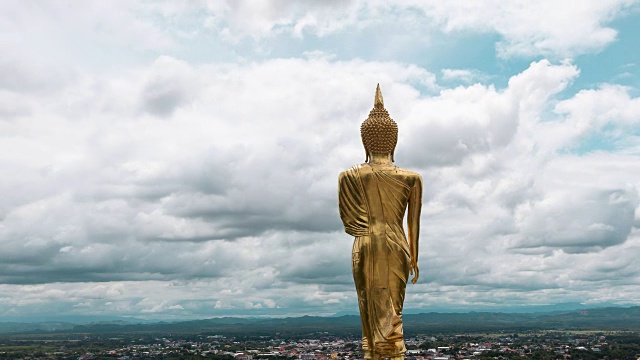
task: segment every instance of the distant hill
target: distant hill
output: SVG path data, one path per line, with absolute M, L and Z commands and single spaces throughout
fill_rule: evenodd
M 64 322 L 0 322 L 0 333 L 13 333 L 46 332 L 61 331 L 63 330 L 67 331 L 72 330 L 75 324 Z
M 26 323 L 8 322 L 0 323 L 0 333 L 40 333 L 44 332 L 65 333 L 149 333 L 198 334 L 242 336 L 283 334 L 283 336 L 305 334 L 316 332 L 326 332 L 337 335 L 357 335 L 361 332 L 359 315 L 344 315 L 329 317 L 318 317 L 310 316 L 283 318 L 235 318 L 231 317 L 175 322 L 135 323 L 119 321 L 78 324 L 59 322 Z M 623 308 L 617 307 L 589 309 L 576 311 L 552 313 L 501 313 L 489 312 L 404 314 L 405 334 L 461 332 L 514 331 L 539 330 L 640 330 L 640 306 Z
M 617 307 L 590 309 L 568 312 L 546 313 L 497 313 L 481 312 L 459 313 L 434 313 L 410 315 L 405 316 L 405 332 L 417 332 L 432 331 L 436 329 L 445 332 L 465 331 L 469 332 L 478 331 L 507 330 L 550 330 L 554 329 L 591 330 L 640 330 L 640 307 L 621 308 Z
M 438 307 L 430 307 L 431 312 L 446 313 L 459 313 L 482 312 L 509 313 L 553 313 L 568 312 L 598 308 L 617 307 L 632 307 L 636 304 L 616 304 L 610 303 L 584 304 L 577 302 L 565 302 L 548 305 L 506 305 L 494 308 L 490 308 L 480 309 L 472 307 L 448 307 L 444 306 Z M 404 314 L 417 314 L 424 313 L 424 309 L 418 309 L 404 308 Z M 344 311 L 335 315 L 348 315 Z M 350 313 L 357 315 L 357 311 Z

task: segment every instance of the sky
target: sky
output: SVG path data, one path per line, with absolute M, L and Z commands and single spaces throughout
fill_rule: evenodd
M 421 173 L 424 185 L 418 284 L 407 286 L 405 311 L 424 312 L 456 309 L 487 310 L 572 303 L 640 306 L 640 0 L 520 1 L 233 0 L 205 1 L 47 1 L 9 0 L 0 4 L 0 319 L 46 315 L 131 317 L 147 319 L 183 319 L 228 316 L 298 316 L 358 312 L 351 268 L 352 238 L 344 232 L 337 210 L 338 173 L 365 160 L 358 127 L 372 109 L 376 84 L 380 84 L 386 108 L 400 129 L 395 165 Z

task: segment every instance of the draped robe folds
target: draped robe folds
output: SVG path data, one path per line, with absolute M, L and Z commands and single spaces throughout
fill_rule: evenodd
M 397 167 L 379 168 L 363 163 L 341 173 L 339 180 L 339 205 L 340 215 L 347 233 L 355 237 L 352 255 L 353 274 L 359 302 L 363 334 L 362 347 L 367 359 L 391 358 L 402 358 L 406 352 L 402 326 L 402 313 L 406 284 L 409 276 L 411 255 L 402 223 L 407 206 L 411 204 L 409 211 L 419 218 L 421 199 L 421 179 L 419 175 Z

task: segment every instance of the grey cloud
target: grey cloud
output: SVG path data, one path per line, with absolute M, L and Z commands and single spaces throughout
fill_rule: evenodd
M 172 115 L 175 110 L 186 103 L 195 96 L 200 86 L 198 82 L 194 77 L 192 68 L 187 64 L 169 57 L 160 57 L 154 64 L 151 70 L 148 74 L 141 91 L 141 105 L 144 111 L 160 117 L 166 117 Z
M 73 80 L 73 73 L 61 69 L 48 67 L 47 65 L 34 60 L 7 46 L 0 45 L 0 51 L 6 54 L 0 61 L 0 121 L 14 121 L 18 118 L 29 116 L 39 109 L 43 108 L 44 101 L 36 101 L 36 97 L 49 96 L 58 91 Z
M 256 160 L 245 160 L 243 165 L 218 164 L 217 170 L 205 171 L 187 181 L 185 176 L 184 184 L 197 184 L 193 188 L 178 190 L 164 198 L 161 203 L 165 213 L 181 217 L 205 220 L 226 235 L 228 239 L 246 236 L 254 236 L 270 230 L 293 230 L 322 232 L 342 229 L 335 207 L 337 195 L 334 189 L 327 194 L 322 178 L 317 179 L 309 175 L 317 171 L 314 162 L 317 153 L 306 157 L 299 153 L 264 155 L 257 156 L 251 153 L 238 153 L 229 156 L 224 152 L 218 152 L 218 159 L 231 159 L 252 158 Z M 214 194 L 209 194 L 210 183 L 215 183 L 217 178 L 222 186 L 218 185 Z M 293 158 L 293 154 L 307 159 L 301 160 Z M 215 175 L 213 179 L 208 178 L 210 174 Z M 300 176 L 291 176 L 297 172 Z
M 580 252 L 609 247 L 621 244 L 627 240 L 633 225 L 635 209 L 638 205 L 638 196 L 636 191 L 625 189 L 617 189 L 608 191 L 598 190 L 587 193 L 582 193 L 575 191 L 571 194 L 562 194 L 547 198 L 533 204 L 531 209 L 524 210 L 523 221 L 520 225 L 522 232 L 521 237 L 515 241 L 514 248 L 534 248 L 538 247 L 561 248 L 570 252 Z
M 352 284 L 351 273 L 351 249 L 353 238 L 341 232 L 325 233 L 292 231 L 285 232 L 286 236 L 277 236 L 275 232 L 270 235 L 264 243 L 268 249 L 263 255 L 258 264 L 262 266 L 271 266 L 278 272 L 278 279 L 286 282 L 300 284 L 320 284 L 324 285 L 339 284 Z
M 469 88 L 465 89 L 459 88 L 450 92 L 442 93 L 439 97 L 425 103 L 421 112 L 429 113 L 422 118 L 416 117 L 407 121 L 406 129 L 399 129 L 406 134 L 400 136 L 407 142 L 398 148 L 398 158 L 407 158 L 414 167 L 433 166 L 459 165 L 467 156 L 478 153 L 485 153 L 493 149 L 500 148 L 508 144 L 514 135 L 518 125 L 517 99 L 512 97 L 507 93 L 498 93 L 491 89 L 485 88 L 480 85 L 474 85 L 476 89 Z M 451 101 L 455 101 L 455 107 Z M 478 96 L 479 91 L 482 95 Z
M 455 288 L 482 288 L 488 291 L 503 289 L 515 292 L 531 291 L 545 289 L 553 289 L 563 287 L 556 280 L 555 272 L 539 263 L 531 263 L 527 256 L 520 254 L 515 258 L 512 254 L 509 258 L 496 256 L 481 252 L 464 252 L 468 254 L 462 258 L 446 254 L 447 249 L 437 249 L 437 253 L 443 253 L 443 257 L 428 257 L 425 266 L 421 267 L 421 274 L 427 275 L 422 278 L 428 288 L 439 285 Z M 449 240 L 459 242 L 459 238 Z
M 163 117 L 171 115 L 175 110 L 187 100 L 188 96 L 187 91 L 168 81 L 153 81 L 145 86 L 143 90 L 143 108 L 151 114 Z
M 14 51 L 9 50 L 5 48 L 6 54 L 0 61 L 0 89 L 18 93 L 47 93 L 58 88 L 62 85 L 65 85 L 71 78 L 69 73 L 63 74 L 61 69 L 51 68 L 34 61 L 28 57 L 19 55 Z
M 114 244 L 101 246 L 91 245 L 77 250 L 73 247 L 60 249 L 56 252 L 32 252 L 30 261 L 3 263 L 0 267 L 0 277 L 3 283 L 24 284 L 38 284 L 62 281 L 66 282 L 150 280 L 159 280 L 206 277 L 218 277 L 224 275 L 236 256 L 230 255 L 225 251 L 207 251 L 198 246 L 187 250 L 185 244 L 161 245 L 129 246 L 125 255 L 121 251 L 121 246 Z
M 19 96 L 14 94 L 3 94 L 3 96 L 0 100 L 0 118 L 3 121 L 12 120 L 21 116 L 27 116 L 31 113 L 33 108 L 33 104 Z

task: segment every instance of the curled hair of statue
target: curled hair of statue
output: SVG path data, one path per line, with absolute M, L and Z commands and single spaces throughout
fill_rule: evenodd
M 393 163 L 395 161 L 394 156 L 395 149 L 398 137 L 398 128 L 396 122 L 390 118 L 389 114 L 385 108 L 379 84 L 378 85 L 376 91 L 373 108 L 370 112 L 368 117 L 361 125 L 361 135 L 366 154 L 366 158 L 365 162 L 369 161 L 372 153 L 381 154 L 389 154 Z

